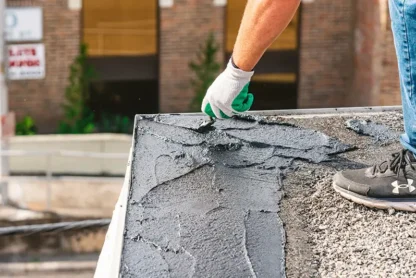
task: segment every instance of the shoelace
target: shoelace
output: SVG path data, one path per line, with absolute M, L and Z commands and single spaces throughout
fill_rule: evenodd
M 397 176 L 399 179 L 400 171 L 401 169 L 403 172 L 404 177 L 406 178 L 406 174 L 405 169 L 408 164 L 410 166 L 412 170 L 415 170 L 415 168 L 412 164 L 412 162 L 409 156 L 410 155 L 414 155 L 405 149 L 404 149 L 399 152 L 395 153 L 392 154 L 392 159 L 383 162 L 377 165 L 373 166 L 373 171 L 372 173 L 374 174 L 378 172 L 383 173 L 385 173 L 388 169 L 394 172 Z

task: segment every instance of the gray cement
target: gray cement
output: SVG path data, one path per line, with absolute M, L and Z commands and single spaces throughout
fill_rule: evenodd
M 390 130 L 387 126 L 380 124 L 374 122 L 370 120 L 356 119 L 350 119 L 346 121 L 346 126 L 350 129 L 358 133 L 358 134 L 373 137 L 376 142 L 385 143 L 390 143 L 395 141 L 400 135 Z
M 226 121 L 218 121 L 207 130 L 201 132 L 200 127 L 207 118 L 198 116 L 159 115 L 136 118 L 134 154 L 132 165 L 132 183 L 127 212 L 123 254 L 122 258 L 121 277 L 285 277 L 285 232 L 279 214 L 281 210 L 279 204 L 283 196 L 282 187 L 284 178 L 296 170 L 300 161 L 318 163 L 322 162 L 331 163 L 335 155 L 352 149 L 350 146 L 321 132 L 278 119 L 272 119 L 248 116 Z

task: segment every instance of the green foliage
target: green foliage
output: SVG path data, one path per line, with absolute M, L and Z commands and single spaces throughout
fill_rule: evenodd
M 22 120 L 16 123 L 16 131 L 15 129 L 16 135 L 35 135 L 37 131 L 33 118 L 29 117 L 30 116 L 25 116 Z
M 100 121 L 98 125 L 99 131 L 105 133 L 118 133 L 131 134 L 132 132 L 133 126 L 133 122 L 130 118 L 126 116 L 116 115 L 109 115 L 107 114 L 102 116 Z
M 195 78 L 191 82 L 195 95 L 190 107 L 192 111 L 199 111 L 204 97 L 207 91 L 210 86 L 214 81 L 222 65 L 216 61 L 217 52 L 219 51 L 219 47 L 215 40 L 214 34 L 210 32 L 210 34 L 205 43 L 205 44 L 200 46 L 200 50 L 197 56 L 197 61 L 189 64 L 190 69 L 194 72 Z
M 86 115 L 72 121 L 72 123 L 69 123 L 65 121 L 62 121 L 59 125 L 58 129 L 58 133 L 63 134 L 86 134 L 93 133 L 96 129 L 96 127 L 94 121 L 94 114 L 91 112 L 87 112 Z
M 91 133 L 95 131 L 94 117 L 94 113 L 88 109 L 86 104 L 89 98 L 89 86 L 92 80 L 96 76 L 94 68 L 87 64 L 87 46 L 83 43 L 80 47 L 80 52 L 70 67 L 69 85 L 66 89 L 65 96 L 66 102 L 63 107 L 65 114 L 65 119 L 59 123 L 58 133 L 69 134 L 80 134 Z

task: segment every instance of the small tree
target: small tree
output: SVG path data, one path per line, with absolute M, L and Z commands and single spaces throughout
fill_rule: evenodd
M 89 98 L 89 87 L 92 80 L 95 76 L 95 72 L 92 66 L 87 64 L 87 46 L 83 43 L 80 47 L 80 52 L 70 67 L 69 85 L 66 89 L 65 96 L 66 102 L 63 106 L 65 113 L 65 119 L 61 121 L 58 130 L 59 133 L 70 134 L 76 134 L 91 133 L 95 130 L 94 119 L 94 114 L 90 111 L 86 105 Z
M 30 116 L 25 116 L 22 120 L 16 123 L 16 129 L 15 127 L 16 135 L 22 136 L 20 135 L 35 135 L 37 131 L 37 129 L 34 121 L 33 118 L 29 117 Z
M 214 81 L 222 65 L 216 61 L 216 57 L 219 47 L 215 40 L 214 34 L 211 32 L 208 37 L 204 45 L 201 45 L 199 53 L 197 55 L 197 61 L 194 61 L 189 64 L 190 69 L 194 72 L 195 78 L 191 80 L 191 84 L 193 88 L 195 95 L 192 101 L 190 106 L 191 110 L 196 111 L 200 109 L 202 102 L 208 88 Z

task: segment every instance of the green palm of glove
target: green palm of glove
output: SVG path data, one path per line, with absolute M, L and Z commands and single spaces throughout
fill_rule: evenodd
M 220 74 L 212 84 L 208 90 L 203 100 L 201 109 L 204 113 L 213 118 L 230 118 L 236 114 L 244 112 L 250 109 L 254 101 L 254 97 L 248 90 L 251 78 L 254 72 L 247 72 L 237 68 L 232 65 L 231 60 L 222 74 Z
M 233 101 L 232 100 L 231 106 L 234 115 L 235 114 L 242 113 L 248 111 L 252 106 L 254 101 L 254 97 L 253 94 L 249 93 L 249 87 L 250 83 L 247 83 Z M 215 114 L 212 107 L 210 102 L 207 102 L 203 108 L 203 112 L 209 116 L 214 118 L 218 118 Z M 224 113 L 221 108 L 218 108 L 219 112 L 222 118 L 226 119 L 231 118 L 232 115 Z

